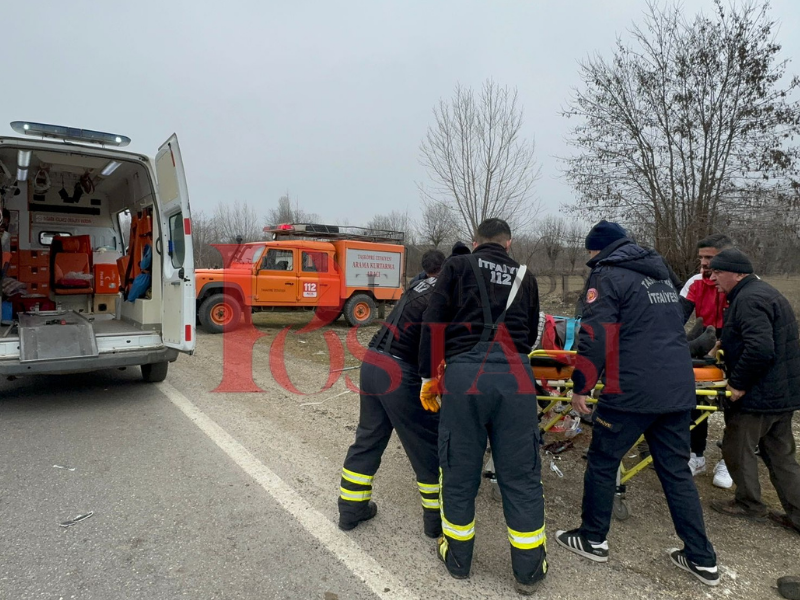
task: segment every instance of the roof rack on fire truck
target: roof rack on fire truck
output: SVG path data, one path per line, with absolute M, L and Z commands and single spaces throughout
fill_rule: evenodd
M 353 226 L 331 225 L 304 223 L 286 223 L 271 227 L 264 227 L 263 231 L 274 240 L 281 238 L 298 238 L 324 240 L 358 240 L 372 242 L 396 244 L 402 245 L 404 241 L 404 232 L 380 229 L 375 229 Z

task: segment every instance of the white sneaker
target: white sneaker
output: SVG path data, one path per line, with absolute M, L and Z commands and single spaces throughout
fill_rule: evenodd
M 691 453 L 689 462 L 688 463 L 693 477 L 706 472 L 706 464 L 705 457 L 698 457 L 695 453 Z
M 724 460 L 722 460 L 714 467 L 714 472 L 713 485 L 720 488 L 728 489 L 733 486 L 733 481 L 730 475 Z

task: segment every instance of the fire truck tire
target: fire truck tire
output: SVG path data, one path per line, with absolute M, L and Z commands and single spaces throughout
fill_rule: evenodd
M 369 296 L 365 294 L 355 294 L 345 302 L 343 313 L 348 324 L 353 327 L 356 326 L 367 325 L 373 322 L 377 315 L 377 307 L 374 300 Z
M 203 329 L 209 333 L 222 333 L 225 331 L 230 331 L 241 325 L 242 309 L 238 301 L 229 295 L 223 294 L 214 294 L 203 301 L 198 312 Z
M 145 364 L 140 366 L 144 382 L 154 383 L 161 382 L 165 380 L 168 372 L 169 362 L 166 361 L 157 363 Z

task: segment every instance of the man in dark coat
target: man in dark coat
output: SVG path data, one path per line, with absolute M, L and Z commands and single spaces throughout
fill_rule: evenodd
M 731 501 L 715 501 L 711 503 L 712 509 L 727 515 L 763 522 L 768 516 L 787 528 L 800 533 L 800 467 L 795 459 L 796 447 L 792 431 L 792 416 L 800 407 L 800 339 L 797 320 L 787 299 L 774 288 L 754 275 L 752 263 L 744 253 L 734 248 L 719 252 L 711 261 L 712 277 L 720 290 L 725 293 L 730 304 L 725 316 L 721 342 L 727 373 L 730 398 L 726 412 L 726 426 L 723 439 L 723 456 L 736 486 L 735 499 Z M 769 513 L 761 499 L 757 459 L 754 450 L 756 446 L 769 471 L 770 478 L 786 514 Z
M 597 562 L 608 562 L 608 544 L 606 536 L 610 526 L 617 471 L 621 460 L 643 432 L 649 446 L 655 468 L 663 488 L 677 534 L 684 543 L 684 549 L 671 549 L 668 554 L 674 563 L 708 585 L 718 585 L 719 577 L 714 550 L 706 535 L 701 504 L 689 467 L 691 410 L 696 404 L 693 370 L 683 325 L 683 314 L 678 295 L 661 255 L 632 243 L 618 224 L 602 221 L 593 227 L 586 239 L 586 247 L 592 257 L 587 264 L 592 270 L 588 279 L 576 367 L 573 374 L 574 392 L 571 405 L 579 412 L 588 413 L 586 398 L 600 378 L 604 385 L 596 410 L 585 478 L 581 527 L 573 530 L 555 532 L 558 544 L 579 555 Z

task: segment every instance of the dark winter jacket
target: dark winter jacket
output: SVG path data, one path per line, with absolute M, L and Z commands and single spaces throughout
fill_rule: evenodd
M 387 317 L 383 325 L 372 338 L 369 343 L 369 348 L 385 352 L 410 364 L 416 366 L 418 359 L 418 354 L 422 320 L 422 316 L 427 306 L 437 279 L 436 277 L 430 277 L 417 282 L 412 288 L 405 292 L 404 296 Z M 386 324 L 393 324 L 396 328 L 397 335 L 389 335 Z
M 605 385 L 600 400 L 603 405 L 622 411 L 637 413 L 666 413 L 693 408 L 696 404 L 693 369 L 683 324 L 683 314 L 678 294 L 670 278 L 669 271 L 660 255 L 653 250 L 644 249 L 626 239 L 612 243 L 586 265 L 592 269 L 586 286 L 583 317 L 578 348 L 578 362 L 572 378 L 577 392 L 588 393 L 600 378 Z
M 470 261 L 470 255 L 453 255 L 445 262 L 423 318 L 425 324 L 446 324 L 444 332 L 444 358 L 448 359 L 471 350 L 480 340 L 484 327 L 484 315 L 478 286 Z M 512 285 L 520 265 L 510 257 L 503 247 L 494 243 L 487 243 L 477 247 L 472 254 L 479 262 L 479 267 L 487 287 L 492 318 L 495 322 L 505 308 Z M 538 336 L 539 306 L 538 286 L 535 278 L 528 270 L 514 301 L 507 311 L 504 322 L 518 353 L 529 354 Z M 431 377 L 435 351 L 434 344 L 440 339 L 429 326 L 424 326 L 420 341 L 419 360 L 420 376 Z
M 733 408 L 746 412 L 777 413 L 800 409 L 800 341 L 798 333 L 798 324 L 791 306 L 784 296 L 774 288 L 754 275 L 748 275 L 728 295 L 729 307 L 726 311 L 721 341 L 730 387 L 746 392 L 741 399 L 732 404 Z

